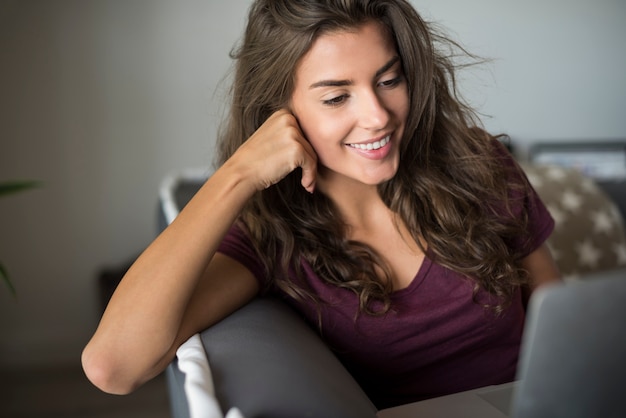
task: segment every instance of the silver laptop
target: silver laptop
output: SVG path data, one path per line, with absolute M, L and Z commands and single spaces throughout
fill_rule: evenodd
M 516 382 L 487 387 L 387 409 L 378 412 L 378 418 L 455 418 L 459 417 L 498 418 L 613 417 L 626 417 L 626 270 L 616 270 L 587 277 L 580 281 L 543 287 L 534 293 L 529 305 Z

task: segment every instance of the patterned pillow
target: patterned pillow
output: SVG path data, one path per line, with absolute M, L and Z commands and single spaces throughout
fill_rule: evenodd
M 528 165 L 523 167 L 531 183 L 541 198 L 556 222 L 555 230 L 547 242 L 564 279 L 575 279 L 590 273 L 626 266 L 626 235 L 624 222 L 615 203 L 607 196 L 591 178 L 585 176 L 575 169 L 552 166 Z

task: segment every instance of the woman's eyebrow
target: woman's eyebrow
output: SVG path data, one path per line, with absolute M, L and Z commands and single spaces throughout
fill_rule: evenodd
M 391 59 L 382 67 L 376 72 L 376 78 L 380 76 L 392 68 L 396 63 L 400 61 L 400 57 L 396 55 Z
M 310 85 L 308 89 L 312 89 L 322 87 L 339 87 L 348 86 L 354 83 L 352 80 L 321 80 Z M 375 76 L 378 77 L 386 72 L 396 64 L 400 60 L 400 56 L 394 56 L 384 65 L 378 70 L 376 72 Z

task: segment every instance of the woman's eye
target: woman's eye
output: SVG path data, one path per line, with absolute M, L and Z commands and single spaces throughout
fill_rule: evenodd
M 323 104 L 327 106 L 337 106 L 344 102 L 347 98 L 347 95 L 339 95 L 341 96 L 334 97 L 330 99 L 324 100 L 323 99 Z
M 385 88 L 393 87 L 397 86 L 402 81 L 402 77 L 400 76 L 399 76 L 392 79 L 382 81 L 378 84 L 382 87 L 387 87 Z

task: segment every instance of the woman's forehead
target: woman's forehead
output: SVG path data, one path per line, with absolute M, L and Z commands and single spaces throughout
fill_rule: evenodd
M 324 33 L 317 37 L 307 52 L 298 63 L 296 70 L 296 76 L 308 78 L 312 77 L 321 79 L 339 73 L 370 63 L 375 65 L 378 60 L 382 66 L 391 58 L 398 55 L 393 40 L 385 26 L 377 22 L 369 22 L 357 27 L 344 30 L 335 30 Z

